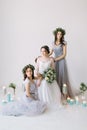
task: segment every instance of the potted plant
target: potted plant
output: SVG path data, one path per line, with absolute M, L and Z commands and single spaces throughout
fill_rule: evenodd
M 10 83 L 9 86 L 11 88 L 13 88 L 14 92 L 14 96 L 15 94 L 16 84 L 12 83 Z
M 87 89 L 87 85 L 86 84 L 82 82 L 80 85 L 80 91 L 83 95 L 84 93 Z

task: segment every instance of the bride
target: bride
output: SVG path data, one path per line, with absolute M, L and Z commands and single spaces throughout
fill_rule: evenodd
M 61 95 L 59 87 L 56 81 L 57 80 L 53 80 L 53 82 L 51 83 L 47 82 L 47 81 L 44 77 L 43 79 L 44 72 L 48 70 L 50 68 L 55 69 L 54 60 L 52 57 L 49 57 L 49 52 L 50 54 L 49 47 L 45 45 L 46 46 L 42 46 L 40 50 L 41 50 L 41 56 L 38 57 L 36 61 L 36 74 L 39 78 L 37 85 L 38 85 L 38 96 L 39 100 L 43 101 L 49 105 L 53 106 L 58 105 L 56 106 L 60 106 L 61 102 Z

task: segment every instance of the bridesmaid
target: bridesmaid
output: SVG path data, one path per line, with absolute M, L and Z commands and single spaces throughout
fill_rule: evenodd
M 23 68 L 24 82 L 25 91 L 22 97 L 21 97 L 20 101 L 16 101 L 7 103 L 7 104 L 2 106 L 2 113 L 3 115 L 16 116 L 25 115 L 29 116 L 33 116 L 38 115 L 42 113 L 46 110 L 46 104 L 41 101 L 38 100 L 37 93 L 36 81 L 34 75 L 34 66 L 30 64 L 28 65 L 27 65 Z
M 64 35 L 66 34 L 65 30 L 61 28 L 55 28 L 57 29 L 53 32 L 54 36 L 54 43 L 52 45 L 52 50 L 50 52 L 50 56 L 54 51 L 55 56 L 54 60 L 56 69 L 57 80 L 57 84 L 58 83 L 62 94 L 64 98 L 68 98 L 66 97 L 68 96 L 72 97 L 73 96 L 72 92 L 71 87 L 68 76 L 67 68 L 66 59 L 65 61 L 67 47 L 67 43 L 64 39 Z M 65 83 L 66 87 L 65 85 L 66 88 L 65 93 L 64 95 L 63 89 L 64 91 L 63 87 Z

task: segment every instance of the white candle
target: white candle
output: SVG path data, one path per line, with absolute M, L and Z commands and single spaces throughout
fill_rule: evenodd
M 78 96 L 75 96 L 75 100 L 78 101 L 79 100 Z
M 64 84 L 62 85 L 65 87 L 68 85 Z
M 85 100 L 82 102 L 83 106 L 87 106 L 87 102 Z
M 63 94 L 65 94 L 66 96 L 67 92 L 67 85 L 65 84 L 63 84 Z
M 70 97 L 67 97 L 67 102 L 70 103 Z
M 74 100 L 72 99 L 69 100 L 72 102 L 74 102 Z
M 79 103 L 79 99 L 78 96 L 75 96 L 75 102 L 78 106 Z
M 73 105 L 74 103 L 74 99 L 70 99 L 70 104 Z
M 7 87 L 3 86 L 3 94 L 6 95 L 6 88 Z

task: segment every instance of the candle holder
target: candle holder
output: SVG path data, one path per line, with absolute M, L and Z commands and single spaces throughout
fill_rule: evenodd
M 2 104 L 6 104 L 8 102 L 4 99 L 2 99 Z
M 6 95 L 7 91 L 6 86 L 3 86 L 2 89 L 2 103 L 6 103 Z
M 3 91 L 3 96 L 5 96 L 7 92 L 6 87 L 4 86 L 2 87 Z
M 10 102 L 11 100 L 11 94 L 12 93 L 8 92 L 7 97 L 7 101 Z
M 68 94 L 67 89 L 67 85 L 65 84 L 63 84 L 63 86 L 62 90 L 64 98 L 67 99 L 67 92 Z
M 82 103 L 83 108 L 84 107 L 87 107 L 87 101 L 84 100 Z
M 75 100 L 74 99 L 70 99 L 70 103 L 68 104 L 73 105 L 75 104 Z
M 78 105 L 80 104 L 79 99 L 79 97 L 77 96 L 75 96 L 75 104 Z
M 70 103 L 70 97 L 67 97 L 67 103 Z
M 67 85 L 65 84 L 63 84 L 63 91 L 62 89 L 63 93 L 63 94 L 67 95 Z

